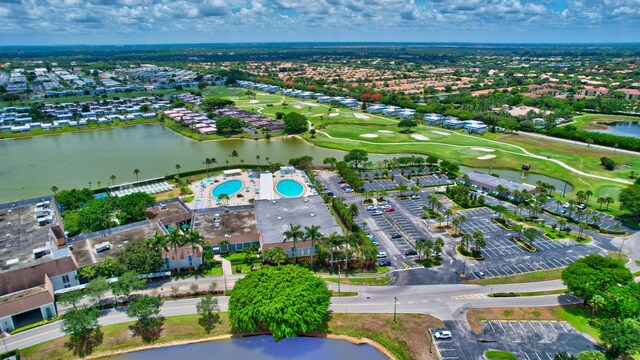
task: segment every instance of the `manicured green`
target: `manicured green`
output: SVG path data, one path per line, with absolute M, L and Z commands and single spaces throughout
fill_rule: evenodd
M 391 283 L 393 278 L 389 276 L 385 276 L 383 277 L 350 277 L 338 279 L 339 278 L 326 278 L 325 280 L 330 282 L 337 283 L 340 281 L 341 284 L 348 285 L 360 285 L 381 286 L 385 286 Z
M 516 275 L 502 277 L 498 277 L 482 279 L 476 279 L 469 281 L 469 283 L 476 284 L 486 285 L 509 284 L 522 283 L 535 282 L 560 279 L 563 269 L 554 269 L 550 270 L 543 270 L 534 272 L 524 273 Z
M 488 350 L 484 352 L 484 354 L 485 358 L 489 360 L 516 360 L 518 359 L 515 354 L 514 354 L 510 352 L 498 350 Z

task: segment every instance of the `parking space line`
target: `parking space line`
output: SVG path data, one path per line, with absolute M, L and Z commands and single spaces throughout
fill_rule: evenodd
M 538 320 L 537 322 L 540 326 L 542 330 L 546 333 L 548 333 L 540 321 Z
M 514 332 L 515 332 L 515 328 L 513 326 L 512 322 L 510 321 L 508 322 Z
M 536 334 L 538 333 L 534 327 L 533 326 L 531 322 L 532 321 L 527 321 L 533 330 L 535 334 L 536 332 Z
M 526 352 L 524 352 L 524 354 L 527 358 L 527 360 L 530 360 L 530 358 Z
M 538 354 L 536 351 L 535 354 L 539 360 L 543 360 L 542 359 Z
M 502 329 L 503 332 L 507 332 L 503 329 L 505 328 L 503 327 L 501 322 L 498 322 L 498 324 L 499 324 L 501 329 Z
M 569 332 L 564 326 L 561 321 L 558 321 L 558 324 L 562 327 L 565 332 Z
M 496 332 L 490 321 L 487 323 L 490 325 L 491 329 L 494 333 Z
M 550 353 L 545 352 L 545 353 L 547 356 L 549 360 L 553 360 L 553 358 L 548 354 Z
M 551 322 L 547 322 L 550 327 L 557 333 L 560 333 L 555 328 Z
M 524 327 L 525 326 L 523 326 L 521 321 L 518 321 L 518 323 L 522 329 L 524 333 L 525 332 L 526 334 L 526 331 Z

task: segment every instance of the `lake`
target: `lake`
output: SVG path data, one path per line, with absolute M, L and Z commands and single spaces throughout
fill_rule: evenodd
M 133 169 L 140 169 L 139 179 L 159 177 L 176 172 L 176 164 L 181 164 L 181 171 L 203 169 L 205 158 L 217 158 L 218 165 L 231 164 L 239 164 L 242 158 L 247 163 L 257 163 L 256 155 L 261 155 L 260 164 L 267 164 L 267 156 L 271 162 L 287 163 L 290 158 L 306 155 L 312 156 L 317 165 L 326 157 L 335 157 L 341 160 L 345 152 L 317 147 L 297 138 L 292 137 L 267 140 L 249 140 L 235 139 L 199 142 L 188 139 L 160 125 L 148 124 L 91 131 L 70 133 L 21 139 L 0 140 L 0 153 L 2 157 L 0 164 L 0 203 L 13 201 L 51 194 L 50 188 L 54 185 L 61 189 L 88 187 L 91 180 L 93 188 L 110 184 L 110 175 L 116 175 L 116 183 L 136 181 Z M 391 157 L 382 155 L 370 155 L 370 161 L 376 161 Z M 233 149 L 239 153 L 238 159 L 229 157 Z
M 619 136 L 624 136 L 631 137 L 640 138 L 640 122 L 630 121 L 623 121 L 621 122 L 605 123 L 609 128 L 602 130 L 589 130 L 595 132 L 606 133 Z
M 271 336 L 265 335 L 210 342 L 168 347 L 131 353 L 108 358 L 110 360 L 162 360 L 185 359 L 196 360 L 223 359 L 238 359 L 269 360 L 284 359 L 293 360 L 297 359 L 312 360 L 340 359 L 359 360 L 383 360 L 388 358 L 370 345 L 359 346 L 342 340 L 300 337 L 296 338 L 286 338 L 276 343 Z
M 541 181 L 546 182 L 554 186 L 558 192 L 562 192 L 565 186 L 565 182 L 561 180 L 543 175 L 532 173 L 524 172 L 524 174 L 521 172 L 512 170 L 496 169 L 492 169 L 491 173 L 498 174 L 500 178 L 520 183 L 526 183 L 535 186 L 537 181 Z M 477 171 L 485 173 L 489 173 L 489 168 L 475 168 L 460 166 L 461 171 L 464 172 Z M 573 188 L 570 183 L 566 183 L 566 192 L 570 192 Z

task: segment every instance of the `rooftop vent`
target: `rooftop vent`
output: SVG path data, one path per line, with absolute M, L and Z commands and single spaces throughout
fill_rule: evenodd
M 313 217 L 316 215 L 313 213 L 311 213 L 310 216 Z
M 280 220 L 283 218 L 280 216 L 278 216 L 277 219 Z

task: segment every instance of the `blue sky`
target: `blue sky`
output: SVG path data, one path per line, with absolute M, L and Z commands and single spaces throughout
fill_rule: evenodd
M 169 0 L 0 0 L 0 45 L 115 44 L 200 43 L 235 42 L 345 41 L 400 42 L 521 42 L 529 43 L 582 42 L 640 42 L 640 0 Z

